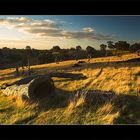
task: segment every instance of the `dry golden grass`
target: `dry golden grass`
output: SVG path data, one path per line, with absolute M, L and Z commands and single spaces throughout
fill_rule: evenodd
M 92 58 L 90 64 L 85 64 L 84 67 L 74 68 L 70 66 L 77 62 L 75 61 L 68 61 L 60 62 L 60 64 L 53 63 L 33 66 L 30 68 L 32 68 L 39 74 L 45 74 L 51 71 L 67 72 L 74 73 L 80 73 L 86 76 L 88 78 L 86 79 L 76 80 L 70 81 L 72 80 L 63 81 L 63 79 L 61 78 L 54 78 L 55 84 L 56 87 L 62 89 L 62 90 L 71 91 L 77 90 L 85 86 L 85 84 L 89 83 L 87 88 L 93 89 L 106 90 L 113 90 L 118 93 L 122 93 L 126 94 L 132 91 L 137 92 L 139 92 L 140 88 L 140 77 L 136 74 L 140 72 L 140 66 L 135 66 L 135 65 L 131 67 L 130 63 L 130 67 L 124 65 L 126 65 L 127 64 L 122 64 L 122 66 L 117 66 L 114 64 L 106 66 L 107 65 L 99 66 L 93 63 L 101 62 L 105 62 L 120 61 L 140 57 L 136 55 L 138 54 L 127 54 L 120 57 L 115 56 L 103 58 Z M 3 78 L 0 81 L 0 85 L 7 83 L 9 84 L 18 80 L 22 78 L 23 77 L 10 77 L 15 75 L 13 73 L 15 69 L 7 69 L 5 70 L 0 70 L 0 79 Z M 83 59 L 83 61 L 87 61 L 87 59 Z M 101 71 L 102 68 L 102 73 Z
M 32 69 L 35 70 L 36 74 L 46 74 L 49 72 L 68 72 L 74 74 L 82 74 L 87 77 L 84 79 L 71 79 L 67 78 L 53 77 L 54 83 L 59 93 L 63 93 L 68 94 L 75 93 L 75 91 L 83 88 L 91 90 L 112 90 L 116 92 L 117 96 L 123 94 L 130 95 L 128 94 L 138 95 L 140 91 L 140 65 L 136 65 L 139 63 L 127 64 L 114 64 L 112 63 L 108 64 L 102 62 L 113 62 L 122 61 L 134 58 L 138 58 L 137 54 L 127 54 L 120 57 L 115 56 L 109 57 L 95 58 L 91 59 L 90 63 L 83 64 L 83 66 L 75 68 L 71 67 L 71 66 L 78 61 L 71 60 L 73 61 L 65 61 L 58 64 L 55 63 L 31 66 Z M 0 111 L 7 107 L 8 102 L 10 107 L 11 108 L 15 108 L 1 114 L 0 117 L 1 120 L 0 123 L 29 123 L 31 120 L 31 123 L 37 123 L 41 124 L 45 123 L 64 124 L 106 124 L 113 124 L 114 119 L 121 117 L 120 110 L 115 107 L 112 103 L 108 103 L 101 106 L 95 110 L 95 107 L 93 106 L 89 109 L 83 111 L 83 106 L 85 102 L 84 98 L 80 97 L 75 103 L 72 99 L 65 107 L 59 108 L 51 108 L 50 105 L 47 105 L 47 109 L 43 107 L 43 111 L 36 109 L 38 112 L 36 115 L 35 109 L 37 105 L 32 106 L 27 103 L 22 101 L 22 99 L 13 96 L 5 97 L 0 93 L 0 103 L 4 105 L 0 107 Z M 9 84 L 23 78 L 14 76 L 15 69 L 6 69 L 4 70 L 0 70 L 0 85 L 7 83 Z M 8 115 L 5 113 L 9 114 L 8 118 L 9 120 L 3 118 Z M 87 58 L 82 60 L 87 62 Z

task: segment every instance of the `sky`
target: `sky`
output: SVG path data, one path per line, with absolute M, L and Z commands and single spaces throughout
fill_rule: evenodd
M 0 19 L 0 48 L 6 47 L 13 48 L 25 48 L 28 44 L 31 48 L 40 49 L 49 49 L 56 45 L 60 46 L 62 48 L 68 48 L 75 47 L 79 44 L 84 50 L 87 46 L 91 46 L 98 50 L 101 43 L 107 44 L 105 43 L 110 40 L 116 42 L 120 40 L 124 40 L 130 43 L 139 42 L 140 40 L 140 16 L 95 16 L 89 15 L 91 16 L 65 15 L 10 15 L 2 16 L 1 14 Z

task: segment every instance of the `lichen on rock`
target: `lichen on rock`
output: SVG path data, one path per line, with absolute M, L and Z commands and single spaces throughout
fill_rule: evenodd
M 3 93 L 8 96 L 10 95 L 21 96 L 21 97 L 23 96 L 32 99 L 38 99 L 48 97 L 50 95 L 55 95 L 55 89 L 53 81 L 51 78 L 52 77 L 46 76 L 41 76 L 39 77 L 33 78 L 29 77 L 31 78 L 26 78 L 19 81 L 18 81 L 12 85 L 3 90 Z

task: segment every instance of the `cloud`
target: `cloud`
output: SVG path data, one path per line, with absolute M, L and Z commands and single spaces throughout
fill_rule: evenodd
M 7 25 L 8 27 L 11 26 L 20 30 L 20 31 L 36 35 L 47 37 L 47 36 L 54 37 L 63 37 L 69 39 L 81 39 L 98 40 L 111 40 L 112 38 L 112 36 L 100 34 L 95 33 L 94 29 L 90 27 L 86 27 L 82 29 L 80 30 L 82 31 L 68 31 L 63 29 L 63 25 L 62 22 L 59 22 L 59 23 L 55 21 L 47 19 L 41 20 L 37 20 L 29 18 L 23 17 L 11 17 L 4 19 L 0 19 L 0 24 Z
M 11 24 L 24 23 L 31 21 L 31 19 L 23 17 L 15 18 L 17 17 L 9 17 L 6 19 L 0 19 L 0 23 L 7 24 Z
M 71 38 L 76 39 L 82 39 L 97 40 L 112 40 L 112 36 L 106 35 L 97 34 L 92 31 L 93 32 L 89 31 L 81 31 L 71 32 L 65 31 L 60 33 L 62 34 L 62 35 L 67 38 L 69 38 L 73 39 Z
M 34 34 L 37 34 L 41 36 L 46 36 L 59 37 L 61 36 L 61 32 L 62 30 L 61 29 L 51 28 L 29 28 L 24 30 L 26 31 L 26 32 Z
M 95 30 L 93 28 L 87 27 L 88 28 L 83 28 L 83 31 L 86 32 L 93 32 Z

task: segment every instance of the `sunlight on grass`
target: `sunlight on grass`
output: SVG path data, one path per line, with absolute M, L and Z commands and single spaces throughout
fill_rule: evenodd
M 83 79 L 73 79 L 77 76 L 71 78 L 53 77 L 54 82 L 56 89 L 57 97 L 51 100 L 45 99 L 40 102 L 36 103 L 32 103 L 23 101 L 21 97 L 12 96 L 6 97 L 0 90 L 0 124 L 110 124 L 126 122 L 127 123 L 135 122 L 140 122 L 140 115 L 138 111 L 139 107 L 140 79 L 140 66 L 134 63 L 132 64 L 119 64 L 113 63 L 100 65 L 95 63 L 108 62 L 115 62 L 140 57 L 135 54 L 126 54 L 121 57 L 114 56 L 103 58 L 95 58 L 91 59 L 91 62 L 81 66 L 77 68 L 74 68 L 71 66 L 77 62 L 73 60 L 61 62 L 58 64 L 54 63 L 32 66 L 36 74 L 46 74 L 52 72 L 61 72 L 75 74 L 81 74 L 87 78 Z M 72 99 L 70 95 L 75 95 L 76 91 L 82 89 L 93 90 L 110 91 L 114 91 L 119 99 L 119 103 L 110 102 L 102 105 L 91 105 L 87 107 L 84 96 L 80 96 L 77 100 Z M 0 70 L 0 86 L 11 84 L 16 81 L 23 77 L 14 76 L 15 69 L 6 69 L 4 70 Z M 134 105 L 134 112 L 131 110 Z M 87 61 L 87 59 L 83 59 L 83 61 Z M 122 94 L 125 97 L 121 97 Z M 126 112 L 129 112 L 130 116 Z M 126 114 L 123 114 L 124 111 Z

